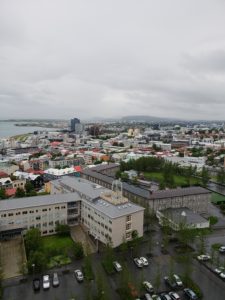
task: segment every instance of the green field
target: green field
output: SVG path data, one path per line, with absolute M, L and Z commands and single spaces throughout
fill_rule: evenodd
M 153 180 L 159 182 L 159 183 L 163 181 L 163 173 L 161 172 L 144 172 L 144 175 L 147 180 Z M 174 180 L 176 185 L 179 186 L 186 185 L 187 183 L 187 181 L 185 177 L 184 176 L 174 175 Z M 200 182 L 198 178 L 191 177 L 190 182 L 191 185 L 195 185 L 200 184 Z
M 211 196 L 211 201 L 214 203 L 218 203 L 219 205 L 220 202 L 224 202 L 225 204 L 225 196 L 221 195 L 217 193 L 215 193 L 213 192 Z
M 74 244 L 73 240 L 68 236 L 63 237 L 61 236 L 54 235 L 54 236 L 43 237 L 42 239 L 43 245 L 43 250 L 46 251 L 53 251 L 57 249 L 57 251 L 62 252 L 67 252 L 71 250 L 73 248 Z
M 43 251 L 45 255 L 49 258 L 47 268 L 49 269 L 67 264 L 71 263 L 71 258 L 67 255 L 72 252 L 74 247 L 74 243 L 72 239 L 70 237 L 66 236 L 64 236 L 66 237 L 54 235 L 56 236 L 52 236 L 44 237 L 42 239 L 43 247 Z

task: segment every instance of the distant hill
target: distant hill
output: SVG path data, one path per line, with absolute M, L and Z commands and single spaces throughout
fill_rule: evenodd
M 140 122 L 146 122 L 150 123 L 159 122 L 168 122 L 177 121 L 181 121 L 180 119 L 174 118 L 166 118 L 151 116 L 142 115 L 139 115 L 135 116 L 126 116 L 121 118 L 121 121 L 129 122 L 133 121 Z

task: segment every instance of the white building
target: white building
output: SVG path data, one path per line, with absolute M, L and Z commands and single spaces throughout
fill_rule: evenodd
M 126 198 L 122 196 L 122 185 L 119 183 L 113 184 L 112 191 L 83 179 L 68 176 L 62 178 L 48 183 L 46 187 L 50 190 L 51 195 L 5 200 L 0 201 L 0 238 L 7 236 L 12 236 L 16 233 L 35 227 L 40 229 L 42 235 L 49 235 L 55 233 L 55 227 L 57 223 L 66 224 L 72 226 L 81 223 L 92 236 L 103 243 L 112 242 L 113 248 L 119 245 L 125 240 L 129 241 L 132 237 L 132 232 L 136 231 L 139 237 L 143 236 L 143 228 L 144 208 L 131 202 Z

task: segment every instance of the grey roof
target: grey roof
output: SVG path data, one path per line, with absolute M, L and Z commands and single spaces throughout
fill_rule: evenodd
M 90 169 L 98 172 L 99 172 L 109 169 L 115 168 L 120 166 L 119 165 L 119 164 L 114 163 L 110 163 L 108 164 L 104 164 L 98 165 L 94 167 L 93 167 Z
M 161 213 L 162 213 L 170 219 L 177 224 L 188 224 L 188 225 L 206 222 L 208 221 L 200 215 L 187 208 L 167 208 L 169 209 L 162 210 Z
M 81 199 L 78 193 L 68 193 L 66 194 L 58 194 L 52 195 L 36 196 L 32 197 L 16 198 L 4 200 L 0 200 L 0 212 L 9 210 L 18 209 L 28 208 L 42 206 L 46 206 L 54 204 L 69 203 L 67 202 L 77 201 L 81 200 Z
M 81 178 L 74 177 L 70 176 L 63 176 L 62 178 L 52 181 L 52 184 L 55 186 L 62 186 L 70 192 L 78 192 L 82 194 L 87 196 L 92 199 L 95 198 L 99 197 L 102 192 L 106 190 L 105 188 L 101 186 L 91 182 L 85 179 Z
M 100 198 L 95 199 L 92 203 L 91 201 L 83 200 L 85 202 L 89 205 L 96 209 L 105 215 L 108 216 L 113 219 L 114 218 L 118 218 L 123 216 L 126 215 L 132 214 L 138 212 L 144 211 L 144 208 L 131 202 L 126 203 L 118 205 L 115 205 L 108 202 Z
M 151 194 L 149 190 L 139 187 L 133 185 L 126 182 L 123 182 L 123 189 L 127 191 L 143 198 L 149 199 L 150 200 L 167 198 L 185 196 L 192 195 L 205 194 L 209 194 L 212 193 L 208 190 L 204 188 L 198 186 L 194 187 L 180 188 L 157 191 L 156 191 Z M 114 178 L 111 177 L 91 170 L 90 169 L 86 169 L 82 171 L 83 174 L 91 176 L 103 181 L 111 185 L 114 179 Z
M 187 196 L 203 194 L 208 194 L 212 193 L 208 190 L 204 188 L 197 186 L 195 187 L 180 188 L 172 189 L 157 191 L 155 192 L 150 195 L 150 199 L 159 199 L 175 197 Z

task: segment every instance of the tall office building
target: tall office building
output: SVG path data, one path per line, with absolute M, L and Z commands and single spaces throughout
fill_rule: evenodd
M 76 126 L 76 124 L 80 124 L 80 120 L 78 118 L 75 118 L 71 119 L 71 131 L 74 132 L 75 132 Z

